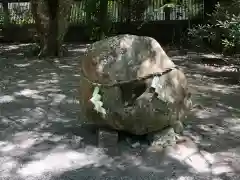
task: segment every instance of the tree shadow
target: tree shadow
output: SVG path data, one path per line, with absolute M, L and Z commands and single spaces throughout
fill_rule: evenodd
M 238 83 L 239 77 L 239 71 L 232 72 L 228 72 L 233 68 L 231 64 L 227 68 L 225 64 L 216 66 L 210 65 L 207 66 L 199 62 L 199 57 L 191 58 L 193 57 L 183 56 L 178 56 L 172 57 L 175 63 L 182 67 L 186 74 L 193 94 L 193 102 L 202 106 L 200 107 L 196 107 L 189 118 L 189 130 L 185 129 L 192 135 L 198 138 L 199 146 L 209 152 L 224 152 L 239 147 L 240 143 L 239 135 L 240 127 L 239 129 L 240 122 L 239 115 L 240 115 L 238 99 L 240 98 L 239 92 L 240 84 Z M 239 69 L 237 64 L 234 68 Z M 228 80 L 232 78 L 235 82 Z M 221 70 L 218 70 L 219 66 Z
M 189 123 L 191 127 L 186 129 L 190 136 L 196 136 L 201 140 L 197 143 L 199 147 L 195 148 L 188 146 L 177 146 L 166 152 L 149 152 L 145 146 L 133 148 L 123 141 L 118 144 L 119 153 L 115 156 L 111 156 L 105 153 L 102 148 L 97 148 L 96 141 L 95 126 L 90 126 L 82 125 L 81 120 L 82 116 L 79 110 L 79 104 L 77 100 L 77 85 L 79 81 L 79 76 L 76 69 L 79 67 L 80 60 L 75 57 L 81 55 L 84 51 L 81 46 L 74 45 L 74 47 L 68 48 L 74 52 L 74 57 L 66 57 L 67 64 L 55 63 L 61 71 L 57 72 L 57 69 L 47 61 L 30 58 L 19 57 L 17 51 L 15 57 L 6 55 L 0 58 L 8 56 L 8 63 L 4 59 L 1 64 L 0 81 L 1 86 L 0 97 L 0 134 L 0 162 L 1 178 L 24 179 L 42 177 L 45 179 L 95 179 L 106 178 L 145 179 L 168 179 L 166 178 L 178 179 L 182 177 L 186 177 L 198 179 L 211 179 L 216 176 L 220 176 L 226 172 L 225 170 L 213 174 L 207 164 L 202 165 L 204 168 L 195 167 L 190 163 L 186 163 L 187 156 L 194 154 L 185 149 L 206 149 L 213 156 L 220 151 L 224 152 L 235 147 L 239 142 L 236 138 L 231 140 L 232 144 L 225 143 L 221 143 L 224 137 L 229 137 L 225 132 L 219 135 L 214 135 L 213 131 L 216 131 L 216 125 L 225 127 L 224 120 L 232 116 L 224 112 L 230 110 L 237 114 L 237 105 L 230 108 L 225 102 L 220 109 L 214 108 L 216 113 L 211 112 L 210 115 L 203 117 L 201 110 L 195 110 L 193 120 Z M 198 101 L 210 107 L 214 97 L 220 102 L 222 101 L 216 97 L 224 94 L 223 98 L 228 99 L 229 95 L 221 92 L 211 91 L 211 95 L 204 97 L 205 92 L 210 90 L 204 88 L 194 98 Z M 200 125 L 210 126 L 210 124 L 214 124 L 214 130 L 205 131 Z M 238 165 L 240 164 L 228 166 L 233 173 L 236 174 Z M 214 147 L 204 146 L 204 142 L 208 140 Z M 232 104 L 232 100 L 237 97 L 233 96 L 229 103 Z M 193 161 L 193 163 L 198 164 L 199 159 Z M 196 80 L 192 79 L 192 83 L 196 85 Z M 231 93 L 235 94 L 238 92 L 233 90 Z M 203 139 L 201 133 L 206 135 Z M 181 148 L 182 148 L 180 155 L 178 155 Z M 236 154 L 240 154 L 239 150 Z M 203 170 L 207 166 L 207 170 Z M 201 114 L 201 117 L 196 115 Z
M 0 44 L 0 51 L 1 59 L 0 64 L 3 59 L 9 60 L 9 59 L 18 57 L 19 58 L 26 58 L 34 59 L 36 56 L 38 51 L 37 48 L 37 44 L 35 43 L 24 43 L 26 44 L 20 43 L 3 43 L 5 44 Z M 62 45 L 64 46 L 62 47 L 66 47 L 67 51 L 68 49 L 67 53 L 64 54 L 64 57 L 72 57 L 77 56 L 81 54 L 85 51 L 86 47 L 88 44 L 67 43 Z M 7 63 L 10 64 L 11 64 L 11 62 Z
M 177 64 L 185 68 L 185 70 L 189 72 L 192 75 L 198 75 L 199 77 L 203 76 L 207 76 L 208 79 L 214 79 L 215 82 L 218 82 L 223 84 L 234 85 L 239 84 L 240 80 L 239 73 L 240 68 L 239 61 L 236 60 L 240 58 L 232 57 L 225 57 L 221 55 L 215 54 L 207 54 L 194 52 L 190 52 L 183 55 L 184 54 L 174 54 L 172 57 L 176 64 Z

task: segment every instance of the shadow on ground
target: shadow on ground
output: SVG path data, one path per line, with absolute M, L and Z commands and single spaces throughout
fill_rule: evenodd
M 76 58 L 84 52 L 84 45 L 67 45 L 74 58 L 70 56 L 64 59 L 67 64 L 63 64 L 61 60 L 55 59 L 57 68 L 47 61 L 30 58 L 24 58 L 24 55 L 18 55 L 29 47 L 19 48 L 14 44 L 15 50 L 11 51 L 6 47 L 0 58 L 1 69 L 0 74 L 0 116 L 1 120 L 0 125 L 1 134 L 0 139 L 0 177 L 13 180 L 20 179 L 68 180 L 91 179 L 166 179 L 177 180 L 188 179 L 205 180 L 217 177 L 222 180 L 230 179 L 239 174 L 240 148 L 239 132 L 240 128 L 238 98 L 239 100 L 239 88 L 237 84 L 233 85 L 221 83 L 217 79 L 206 75 L 196 66 L 189 68 L 187 58 L 172 57 L 176 63 L 181 65 L 187 73 L 191 87 L 194 91 L 194 99 L 196 103 L 203 104 L 203 108 L 195 109 L 188 123 L 185 134 L 194 139 L 167 149 L 165 152 L 149 152 L 145 145 L 133 148 L 124 141 L 119 143 L 117 148 L 119 152 L 115 155 L 106 154 L 102 149 L 96 147 L 96 135 L 93 126 L 81 125 L 81 115 L 79 111 L 77 98 L 78 94 L 77 87 L 79 77 L 77 70 L 80 59 Z
M 238 147 L 240 144 L 240 119 L 239 117 L 240 113 L 238 100 L 240 97 L 240 86 L 239 65 L 225 65 L 204 64 L 204 62 L 199 62 L 199 58 L 194 55 L 195 59 L 191 57 L 192 54 L 180 57 L 176 56 L 172 57 L 176 64 L 181 66 L 187 75 L 193 95 L 194 103 L 201 105 L 193 111 L 193 115 L 194 121 L 188 123 L 193 126 L 193 132 L 201 136 L 205 140 L 207 144 L 201 145 L 209 151 L 215 152 L 218 151 L 226 151 L 229 149 Z

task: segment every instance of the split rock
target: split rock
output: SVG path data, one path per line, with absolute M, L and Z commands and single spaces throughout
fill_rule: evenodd
M 127 131 L 133 134 L 140 135 L 147 134 L 155 131 L 159 131 L 169 126 L 172 126 L 183 120 L 191 105 L 191 101 L 188 89 L 187 80 L 183 72 L 177 68 L 171 59 L 167 55 L 157 41 L 151 37 L 131 35 L 126 34 L 112 37 L 91 44 L 87 49 L 86 53 L 81 59 L 81 77 L 79 97 L 81 112 L 85 117 L 85 121 L 101 125 L 105 125 L 115 130 Z M 99 92 L 91 100 L 94 90 L 99 89 Z M 153 85 L 153 80 L 155 76 L 159 78 L 155 78 Z

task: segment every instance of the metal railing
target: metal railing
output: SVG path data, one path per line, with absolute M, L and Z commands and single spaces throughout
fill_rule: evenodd
M 153 21 L 176 20 L 189 20 L 195 17 L 202 18 L 204 17 L 204 5 L 203 0 L 200 4 L 198 1 L 190 0 L 184 0 L 181 5 L 176 5 L 168 10 L 168 15 L 162 3 L 162 0 L 155 0 L 150 2 L 149 5 L 145 10 L 142 15 L 142 17 L 138 19 L 130 17 L 132 13 L 125 13 L 132 10 L 130 6 L 127 10 L 126 7 L 122 7 L 121 4 L 116 1 L 108 1 L 108 12 L 109 20 L 113 22 L 125 22 L 127 18 L 129 22 L 139 21 Z M 34 23 L 31 12 L 29 0 L 4 0 L 8 3 L 8 11 L 10 23 L 15 24 L 30 24 Z M 70 18 L 70 24 L 86 24 L 86 17 L 85 6 L 86 0 L 76 1 L 73 3 Z M 1 0 L 0 3 L 0 24 L 4 23 L 3 22 L 4 14 L 4 10 L 1 2 L 5 1 Z

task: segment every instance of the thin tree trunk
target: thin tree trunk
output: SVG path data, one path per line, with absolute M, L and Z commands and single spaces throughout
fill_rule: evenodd
M 58 0 L 49 0 L 47 1 L 48 3 L 49 21 L 48 37 L 45 45 L 46 47 L 46 52 L 45 52 L 47 56 L 59 56 L 60 54 L 60 49 L 58 41 L 58 15 L 57 17 L 59 3 Z
M 6 27 L 10 24 L 10 19 L 9 15 L 8 2 L 3 1 L 2 3 L 4 15 L 4 19 L 3 26 Z
M 10 32 L 9 31 L 8 28 L 10 24 L 10 18 L 8 6 L 8 2 L 4 1 L 2 2 L 3 10 L 3 24 L 2 31 L 3 39 L 9 40 L 8 39 L 8 37 L 12 35 L 8 33 Z
M 69 22 L 69 18 L 71 10 L 72 0 L 31 0 L 32 12 L 35 21 L 36 27 L 37 32 L 39 36 L 39 46 L 40 48 L 38 56 L 40 57 L 53 56 L 62 56 L 64 51 L 66 51 L 62 46 L 65 34 L 66 34 L 68 28 Z
M 49 17 L 47 11 L 47 6 L 45 1 L 39 0 L 31 0 L 31 11 L 35 22 L 35 26 L 37 33 L 38 36 L 36 44 L 37 42 L 39 46 L 40 47 L 36 50 L 38 54 L 38 56 L 42 56 L 43 52 L 45 52 L 47 47 L 45 42 L 46 42 L 48 37 L 47 36 L 48 25 Z

